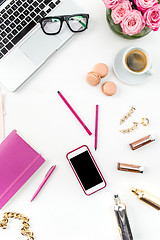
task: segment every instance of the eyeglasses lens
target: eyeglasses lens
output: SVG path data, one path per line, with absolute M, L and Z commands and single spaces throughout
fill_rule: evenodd
M 68 23 L 70 27 L 73 31 L 75 31 L 79 32 L 84 30 L 85 29 L 86 29 L 87 22 L 87 18 L 82 16 L 73 16 L 68 19 Z
M 59 19 L 53 18 L 47 18 L 49 19 L 45 19 L 42 23 L 43 28 L 46 33 L 49 34 L 53 34 L 58 32 L 60 28 L 61 24 L 61 21 Z

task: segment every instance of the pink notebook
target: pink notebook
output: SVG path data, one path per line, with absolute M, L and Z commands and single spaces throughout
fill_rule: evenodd
M 29 145 L 17 134 L 16 130 L 15 130 L 10 133 L 0 145 L 0 210 L 10 199 L 23 185 L 36 171 L 45 161 L 40 154 L 39 154 Z

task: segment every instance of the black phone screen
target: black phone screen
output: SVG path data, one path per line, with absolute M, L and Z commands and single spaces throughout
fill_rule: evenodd
M 71 164 L 72 162 L 73 167 L 77 174 L 85 190 L 87 190 L 103 182 L 103 180 L 96 167 L 88 151 L 86 149 L 86 151 L 70 159 Z

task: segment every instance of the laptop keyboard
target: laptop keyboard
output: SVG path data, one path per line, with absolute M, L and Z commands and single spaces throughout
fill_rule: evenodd
M 56 1 L 50 0 L 12 0 L 0 13 L 0 59 L 12 49 L 27 33 L 37 25 L 40 19 L 44 17 L 54 9 L 61 1 L 59 0 L 54 0 Z

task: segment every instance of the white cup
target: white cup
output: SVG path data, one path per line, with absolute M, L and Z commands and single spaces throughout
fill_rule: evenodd
M 137 75 L 147 74 L 151 75 L 152 73 L 152 63 L 150 54 L 143 48 L 138 46 L 133 46 L 128 48 L 126 48 L 128 49 L 124 52 L 122 62 L 123 60 L 123 65 L 126 70 L 131 73 Z M 134 50 L 138 50 L 145 54 L 145 55 L 147 59 L 147 63 L 144 69 L 142 69 L 144 70 L 139 72 L 133 71 L 127 66 L 126 61 L 126 57 L 129 52 L 134 51 Z

